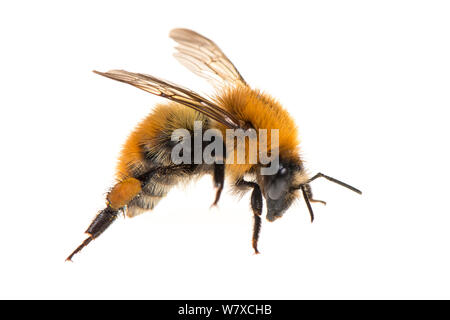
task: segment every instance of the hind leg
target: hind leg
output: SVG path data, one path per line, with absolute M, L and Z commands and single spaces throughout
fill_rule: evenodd
M 72 257 L 80 251 L 93 240 L 102 234 L 116 219 L 120 209 L 127 205 L 127 204 L 141 192 L 141 181 L 134 178 L 128 178 L 116 184 L 107 195 L 107 207 L 98 214 L 85 232 L 90 236 L 78 247 L 71 254 L 66 260 L 71 261 Z

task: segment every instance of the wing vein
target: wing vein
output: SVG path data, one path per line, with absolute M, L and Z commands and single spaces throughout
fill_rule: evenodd
M 170 32 L 170 37 L 179 44 L 176 48 L 177 51 L 174 55 L 176 59 L 194 73 L 205 78 L 210 81 L 215 85 L 221 87 L 224 83 L 234 85 L 238 84 L 243 85 L 247 84 L 239 72 L 233 64 L 215 43 L 209 39 L 191 30 L 185 29 L 175 29 Z M 220 79 L 211 76 L 211 74 L 217 75 Z
M 221 108 L 212 102 L 190 90 L 164 80 L 145 74 L 129 72 L 124 70 L 110 70 L 112 71 L 104 72 L 94 71 L 95 73 L 117 81 L 129 84 L 147 92 L 160 96 L 184 105 L 204 114 L 214 120 L 226 126 L 226 127 L 235 129 L 240 127 L 240 121 L 234 116 L 227 111 Z

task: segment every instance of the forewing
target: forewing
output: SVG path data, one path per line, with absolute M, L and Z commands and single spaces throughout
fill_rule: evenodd
M 194 92 L 190 90 L 169 82 L 149 75 L 138 73 L 134 73 L 123 70 L 112 70 L 107 72 L 102 72 L 94 71 L 95 73 L 118 81 L 126 83 L 153 94 L 159 96 L 166 98 L 184 105 L 204 114 L 214 120 L 224 125 L 229 128 L 239 128 L 240 126 L 239 120 L 225 110 Z
M 245 81 L 236 68 L 232 63 L 215 43 L 207 38 L 189 29 L 173 29 L 170 33 L 170 37 L 180 45 L 176 47 L 177 51 L 174 55 L 178 61 L 196 74 L 209 80 L 216 86 L 222 87 L 224 84 L 233 85 L 239 84 L 246 85 Z

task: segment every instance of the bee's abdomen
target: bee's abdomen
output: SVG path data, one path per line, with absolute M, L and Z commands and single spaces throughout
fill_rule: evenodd
M 127 216 L 132 217 L 148 210 L 152 210 L 167 194 L 172 187 L 181 182 L 189 178 L 190 174 L 185 169 L 177 168 L 159 167 L 140 177 L 143 186 L 141 192 L 127 205 Z
M 194 165 L 175 165 L 171 158 L 171 151 L 176 142 L 171 141 L 172 132 L 177 129 L 185 129 L 193 133 L 195 121 L 201 121 L 204 129 L 208 126 L 208 120 L 204 115 L 176 103 L 157 105 L 153 112 L 142 121 L 130 135 L 124 146 L 119 159 L 117 177 L 120 182 L 132 177 L 141 181 L 142 191 L 127 204 L 127 215 L 131 217 L 148 210 L 152 210 L 161 199 L 166 196 L 170 189 L 181 181 L 190 178 L 204 169 Z
M 171 139 L 173 131 L 177 129 L 185 129 L 193 133 L 195 121 L 201 121 L 205 130 L 209 125 L 207 117 L 202 114 L 184 106 L 176 103 L 171 102 L 166 104 L 157 105 L 153 111 L 142 121 L 138 125 L 128 138 L 122 149 L 117 169 L 117 178 L 120 181 L 129 177 L 137 177 L 146 173 L 156 167 L 169 166 L 173 164 L 171 160 L 171 152 L 175 143 Z

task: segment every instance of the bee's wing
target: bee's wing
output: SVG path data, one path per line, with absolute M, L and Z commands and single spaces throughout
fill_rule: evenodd
M 180 45 L 176 47 L 177 51 L 174 55 L 178 61 L 184 65 L 193 72 L 198 75 L 205 78 L 210 81 L 216 86 L 221 87 L 224 83 L 234 85 L 238 83 L 246 86 L 246 82 L 232 63 L 215 43 L 207 38 L 189 29 L 173 29 L 170 33 L 170 37 Z
M 134 73 L 123 70 L 112 70 L 104 73 L 96 71 L 93 71 L 100 75 L 122 82 L 129 84 L 155 95 L 163 97 L 187 106 L 205 115 L 229 128 L 233 128 L 235 129 L 240 127 L 240 121 L 228 112 L 205 98 L 190 90 L 169 82 L 149 75 L 138 73 Z

